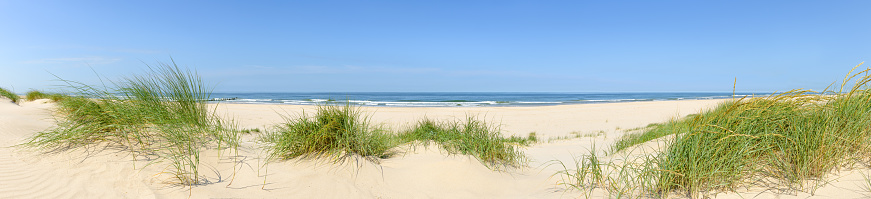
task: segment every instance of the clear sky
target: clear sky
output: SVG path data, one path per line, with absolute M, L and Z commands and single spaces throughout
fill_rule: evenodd
M 731 91 L 734 78 L 738 78 L 738 90 L 766 92 L 798 88 L 821 89 L 842 78 L 854 65 L 871 59 L 871 1 L 285 1 L 277 2 L 231 1 L 50 1 L 0 0 L 0 86 L 22 92 L 32 89 L 52 89 L 57 83 L 53 74 L 69 80 L 98 83 L 95 72 L 110 79 L 144 71 L 146 63 L 167 62 L 172 57 L 179 65 L 194 68 L 220 92 L 453 91 L 582 92 L 624 92 Z

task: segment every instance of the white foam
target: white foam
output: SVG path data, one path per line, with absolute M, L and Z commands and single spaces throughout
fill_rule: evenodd
M 515 102 L 510 102 L 509 104 L 513 103 L 524 104 L 560 104 L 564 102 L 541 102 L 525 101 L 517 101 Z

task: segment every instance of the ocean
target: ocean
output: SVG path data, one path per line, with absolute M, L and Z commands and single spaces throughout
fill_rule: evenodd
M 212 93 L 212 102 L 229 103 L 258 104 L 282 104 L 305 105 L 330 104 L 347 104 L 365 106 L 425 107 L 453 107 L 458 106 L 465 107 L 488 106 L 543 106 L 573 104 L 608 103 L 647 101 L 715 99 L 733 98 L 733 93 L 687 92 L 679 92 L 667 93 L 663 92 L 651 93 L 634 92 L 628 93 L 531 93 L 509 92 L 326 92 L 324 93 Z M 735 93 L 736 98 L 747 95 L 753 95 L 753 93 Z

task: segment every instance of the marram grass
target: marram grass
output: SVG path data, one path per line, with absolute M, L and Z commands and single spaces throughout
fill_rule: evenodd
M 408 144 L 426 144 L 433 142 L 451 154 L 460 154 L 474 156 L 488 167 L 497 168 L 508 166 L 516 167 L 523 165 L 525 157 L 518 147 L 530 145 L 538 139 L 532 134 L 527 137 L 503 137 L 498 129 L 492 127 L 480 120 L 470 117 L 463 122 L 441 122 L 425 119 L 412 128 L 396 134 L 370 124 L 367 116 L 363 115 L 359 107 L 323 105 L 318 107 L 313 117 L 305 114 L 293 119 L 287 118 L 285 123 L 277 125 L 272 132 L 264 133 L 260 140 L 266 144 L 270 160 L 283 160 L 300 158 L 309 159 L 326 158 L 334 162 L 343 162 L 351 157 L 361 157 L 374 163 L 399 153 L 398 146 Z
M 835 92 L 813 92 L 809 90 L 794 90 L 764 97 L 744 98 L 727 102 L 710 111 L 650 127 L 642 135 L 628 136 L 617 142 L 611 151 L 618 151 L 640 143 L 668 135 L 674 135 L 663 152 L 646 158 L 635 170 L 644 170 L 635 178 L 648 180 L 628 185 L 642 187 L 646 194 L 665 196 L 674 193 L 691 197 L 734 190 L 747 186 L 761 185 L 772 186 L 776 190 L 803 191 L 812 192 L 826 183 L 826 175 L 841 168 L 858 163 L 867 164 L 871 159 L 871 91 L 866 85 L 871 80 L 871 76 L 855 78 L 869 70 L 848 74 L 841 85 L 842 90 Z M 857 79 L 850 89 L 848 84 L 852 79 Z M 578 188 L 578 183 L 572 183 L 568 183 Z
M 0 88 L 0 97 L 4 97 L 10 99 L 13 103 L 18 104 L 19 100 L 20 102 L 20 97 L 16 94 L 6 89 L 2 88 Z
M 474 117 L 467 117 L 465 121 L 439 122 L 427 119 L 419 121 L 417 125 L 411 129 L 398 135 L 405 142 L 415 142 L 419 144 L 429 144 L 429 142 L 433 142 L 437 144 L 444 150 L 451 154 L 455 154 L 472 155 L 487 166 L 492 168 L 511 167 L 515 167 L 522 166 L 525 162 L 525 156 L 518 146 L 527 146 L 537 141 L 537 138 L 533 132 L 527 137 L 503 137 L 499 128 L 489 125 L 485 122 Z
M 63 99 L 68 96 L 62 94 L 52 93 L 45 93 L 40 91 L 34 90 L 32 90 L 28 92 L 27 91 L 25 99 L 28 101 L 33 101 L 39 99 L 49 99 L 56 102 L 59 101 L 63 100 Z
M 551 165 L 558 165 L 563 168 L 553 175 L 561 178 L 558 184 L 562 185 L 570 189 L 582 190 L 584 198 L 593 198 L 592 193 L 593 189 L 599 189 L 604 190 L 608 198 L 644 198 L 654 196 L 657 192 L 651 189 L 656 186 L 654 186 L 656 169 L 650 156 L 632 157 L 626 157 L 607 159 L 598 155 L 594 146 L 590 151 L 588 155 L 582 155 L 574 158 L 574 165 L 569 165 L 560 161 L 552 161 Z
M 177 183 L 184 185 L 192 185 L 204 182 L 199 172 L 199 155 L 201 149 L 209 147 L 238 147 L 238 137 L 237 132 L 226 127 L 226 124 L 208 111 L 203 99 L 208 99 L 210 91 L 195 72 L 180 69 L 173 61 L 172 65 L 161 63 L 159 67 L 151 67 L 148 73 L 125 78 L 109 87 L 93 87 L 71 81 L 67 81 L 74 97 L 66 97 L 58 103 L 58 110 L 62 118 L 56 128 L 37 133 L 23 145 L 46 150 L 59 150 L 103 144 L 119 146 L 128 150 L 136 157 L 141 156 L 156 158 L 158 162 L 167 161 L 170 165 L 164 173 L 172 175 Z
M 268 144 L 267 149 L 270 160 L 282 160 L 298 158 L 316 159 L 321 158 L 328 158 L 335 162 L 341 162 L 350 157 L 357 156 L 375 162 L 381 159 L 387 158 L 395 154 L 394 147 L 398 145 L 397 139 L 391 134 L 380 128 L 370 125 L 367 117 L 361 114 L 360 109 L 349 105 L 341 106 L 333 106 L 323 105 L 318 107 L 316 113 L 311 117 L 303 113 L 300 117 L 293 119 L 287 118 L 285 123 L 277 125 L 274 131 L 263 135 L 260 140 Z

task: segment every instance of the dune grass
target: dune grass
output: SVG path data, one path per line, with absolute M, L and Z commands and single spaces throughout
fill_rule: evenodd
M 240 133 L 246 134 L 257 133 L 261 133 L 261 130 L 258 128 L 254 128 L 252 129 L 244 129 L 240 130 Z
M 503 137 L 498 129 L 492 128 L 482 121 L 469 116 L 465 122 L 438 122 L 426 119 L 421 121 L 414 127 L 397 134 L 370 124 L 367 116 L 363 115 L 360 109 L 347 104 L 343 106 L 326 105 L 318 106 L 316 113 L 312 116 L 302 115 L 293 119 L 287 118 L 285 123 L 276 126 L 273 131 L 261 135 L 260 140 L 266 144 L 270 160 L 285 160 L 299 158 L 307 159 L 328 158 L 334 162 L 342 162 L 351 157 L 357 156 L 376 163 L 383 159 L 391 157 L 399 152 L 396 148 L 400 145 L 411 143 L 418 143 L 427 144 L 431 142 L 438 144 L 445 150 L 452 154 L 472 155 L 489 167 L 494 168 L 505 166 L 521 166 L 524 159 L 522 152 L 516 146 L 527 146 L 537 141 L 534 133 L 526 137 Z
M 747 183 L 765 181 L 791 189 L 810 191 L 817 186 L 807 180 L 823 180 L 824 175 L 854 160 L 869 159 L 868 142 L 871 137 L 867 128 L 871 125 L 871 94 L 857 88 L 828 101 L 822 95 L 808 95 L 806 91 L 793 91 L 778 95 L 729 103 L 703 116 L 683 121 L 672 126 L 664 126 L 661 130 L 677 132 L 677 137 L 658 162 L 658 168 L 674 172 L 659 175 L 658 189 L 668 191 L 677 189 L 687 191 L 689 195 L 700 192 L 732 190 Z M 867 83 L 867 76 L 859 84 Z
M 602 130 L 601 130 L 593 132 L 587 133 L 582 134 L 581 132 L 575 131 L 569 133 L 569 135 L 559 136 L 550 137 L 548 138 L 548 142 L 561 141 L 583 138 L 592 138 L 596 137 L 605 136 L 606 132 Z
M 13 103 L 18 104 L 19 100 L 20 102 L 20 97 L 16 94 L 6 89 L 2 88 L 0 88 L 0 96 L 10 99 Z
M 609 153 L 614 153 L 622 151 L 633 146 L 651 141 L 665 136 L 674 134 L 677 132 L 686 132 L 681 130 L 674 130 L 676 128 L 686 127 L 678 125 L 680 122 L 680 120 L 671 120 L 664 123 L 651 124 L 643 128 L 643 131 L 640 132 L 627 134 L 617 139 L 614 144 L 610 147 Z M 688 118 L 695 117 L 699 116 L 695 114 L 687 117 Z M 722 104 L 719 106 L 723 106 Z
M 732 191 L 744 186 L 768 186 L 781 190 L 804 191 L 811 192 L 826 183 L 826 175 L 836 170 L 855 163 L 868 163 L 871 159 L 871 128 L 871 93 L 866 85 L 871 80 L 869 76 L 860 77 L 850 89 L 847 84 L 865 70 L 854 74 L 852 70 L 842 82 L 840 92 L 815 92 L 808 90 L 794 90 L 765 97 L 744 98 L 724 103 L 707 112 L 662 124 L 653 126 L 640 135 L 618 141 L 611 151 L 668 135 L 675 135 L 663 152 L 647 159 L 641 169 L 649 172 L 638 175 L 647 176 L 649 180 L 634 186 L 644 186 L 648 193 L 664 195 L 671 193 L 682 193 L 690 197 L 697 197 L 701 194 Z
M 474 117 L 468 117 L 463 121 L 439 122 L 428 119 L 420 120 L 416 126 L 399 134 L 400 139 L 406 142 L 415 142 L 421 144 L 428 144 L 431 142 L 438 144 L 441 148 L 451 154 L 456 154 L 471 155 L 487 166 L 493 168 L 500 168 L 506 166 L 516 167 L 522 166 L 525 161 L 525 156 L 517 146 L 528 146 L 538 140 L 534 133 L 526 137 L 503 137 L 500 130 L 497 126 L 490 126 L 485 122 Z
M 582 190 L 585 198 L 592 198 L 592 192 L 595 188 L 605 190 L 608 198 L 643 198 L 655 196 L 656 192 L 650 188 L 655 187 L 655 167 L 651 165 L 654 161 L 651 161 L 651 156 L 631 157 L 625 157 L 614 159 L 605 159 L 597 154 L 595 146 L 589 152 L 589 154 L 579 156 L 574 158 L 574 164 L 566 164 L 560 161 L 552 161 L 551 164 L 561 165 L 562 169 L 553 175 L 560 176 L 559 184 L 571 189 Z
M 56 102 L 62 100 L 67 97 L 67 96 L 63 94 L 53 93 L 45 93 L 40 91 L 34 90 L 32 90 L 28 92 L 27 91 L 25 99 L 28 101 L 33 101 L 39 99 L 49 99 Z
M 37 133 L 23 145 L 45 150 L 59 150 L 105 144 L 129 150 L 136 157 L 156 158 L 158 162 L 168 161 L 170 165 L 164 173 L 172 175 L 176 183 L 184 185 L 202 184 L 203 180 L 199 173 L 199 160 L 200 150 L 207 147 L 238 147 L 238 132 L 226 128 L 226 124 L 208 111 L 203 99 L 209 99 L 210 90 L 195 72 L 180 69 L 174 62 L 170 64 L 160 63 L 158 67 L 150 67 L 147 73 L 124 78 L 111 86 L 95 87 L 72 81 L 63 80 L 74 90 L 73 97 L 68 97 L 58 102 L 58 110 L 62 116 L 56 128 Z
M 284 160 L 298 158 L 309 159 L 328 158 L 335 162 L 342 162 L 351 157 L 358 156 L 370 161 L 377 162 L 381 159 L 387 158 L 397 153 L 392 149 L 399 144 L 393 135 L 382 129 L 369 124 L 368 117 L 362 114 L 359 108 L 347 104 L 343 106 L 330 106 L 326 105 L 318 106 L 315 114 L 310 117 L 304 113 L 295 119 L 287 118 L 285 123 L 277 125 L 274 131 L 262 135 L 261 140 L 267 144 L 266 151 L 270 160 Z

